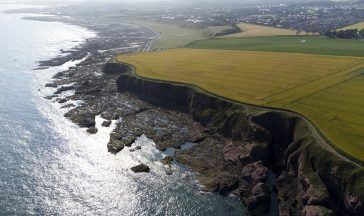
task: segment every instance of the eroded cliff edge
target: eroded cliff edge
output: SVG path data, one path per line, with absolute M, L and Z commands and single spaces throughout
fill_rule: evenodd
M 208 190 L 223 193 L 232 193 L 240 197 L 250 215 L 263 215 L 277 208 L 280 215 L 364 215 L 364 171 L 363 167 L 337 156 L 325 148 L 315 137 L 311 128 L 304 119 L 294 114 L 235 103 L 212 96 L 193 87 L 135 77 L 128 66 L 116 63 L 110 63 L 105 66 L 104 72 L 108 74 L 121 74 L 117 79 L 117 87 L 119 92 L 128 92 L 153 105 L 164 109 L 177 111 L 191 115 L 196 122 L 207 128 L 203 135 L 193 141 L 199 144 L 189 150 L 177 150 L 175 157 L 178 162 L 186 165 L 198 173 L 199 180 Z M 278 202 L 275 202 L 274 192 L 277 194 Z M 112 138 L 108 149 L 113 148 Z M 216 136 L 223 135 L 227 140 Z

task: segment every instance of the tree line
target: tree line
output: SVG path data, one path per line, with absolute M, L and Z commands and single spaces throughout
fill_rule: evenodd
M 331 38 L 348 39 L 364 39 L 364 29 L 359 30 L 357 29 L 349 29 L 345 30 L 329 30 L 324 33 L 324 36 Z
M 243 31 L 235 24 L 231 26 L 233 28 L 228 29 L 224 29 L 222 32 L 218 33 L 215 34 L 215 37 L 227 35 L 232 34 L 239 33 Z

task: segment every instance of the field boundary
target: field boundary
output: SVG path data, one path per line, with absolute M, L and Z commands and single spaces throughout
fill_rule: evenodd
M 316 127 L 313 120 L 296 111 L 288 109 L 271 106 L 257 105 L 250 103 L 240 101 L 218 95 L 202 88 L 193 84 L 188 84 L 180 82 L 172 81 L 167 81 L 158 79 L 148 78 L 138 75 L 136 71 L 136 67 L 134 65 L 124 62 L 118 61 L 115 56 L 114 62 L 120 64 L 128 66 L 132 68 L 131 72 L 131 76 L 133 76 L 139 79 L 147 80 L 162 83 L 170 83 L 181 86 L 191 87 L 200 92 L 217 98 L 226 101 L 241 105 L 246 106 L 253 108 L 262 108 L 271 111 L 276 111 L 295 116 L 300 118 L 308 124 L 313 135 L 322 147 L 334 154 L 345 161 L 352 163 L 356 166 L 360 167 L 364 166 L 364 161 L 358 158 L 354 157 L 340 149 L 340 147 L 336 146 L 320 129 Z

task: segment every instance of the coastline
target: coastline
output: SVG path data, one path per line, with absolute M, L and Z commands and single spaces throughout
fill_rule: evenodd
M 267 111 L 278 112 L 289 115 L 294 116 L 301 119 L 306 122 L 306 123 L 310 128 L 310 130 L 314 133 L 314 137 L 321 145 L 324 148 L 341 159 L 354 165 L 358 167 L 362 167 L 364 165 L 364 161 L 359 160 L 349 155 L 334 145 L 323 133 L 320 129 L 316 127 L 312 121 L 303 115 L 297 112 L 291 110 L 275 107 L 261 106 L 243 102 L 220 96 L 194 85 L 183 83 L 176 82 L 172 81 L 167 81 L 143 77 L 138 75 L 134 66 L 123 62 L 114 61 L 118 64 L 126 65 L 131 68 L 131 76 L 135 77 L 139 79 L 146 80 L 162 83 L 170 83 L 176 85 L 190 87 L 204 94 L 209 95 L 218 99 L 239 105 L 241 105 L 255 109 L 263 109 Z
M 124 151 L 136 141 L 142 134 L 146 134 L 155 141 L 158 149 L 163 150 L 173 149 L 177 151 L 175 159 L 198 173 L 203 173 L 207 170 L 211 171 L 200 176 L 199 180 L 204 183 L 207 191 L 216 191 L 225 195 L 241 187 L 240 176 L 237 172 L 242 168 L 244 172 L 243 178 L 247 182 L 248 191 L 243 191 L 250 195 L 239 196 L 254 215 L 259 215 L 265 211 L 270 211 L 267 207 L 268 198 L 276 188 L 266 189 L 268 172 L 272 169 L 264 159 L 270 151 L 268 130 L 260 125 L 250 124 L 251 119 L 241 125 L 241 118 L 254 118 L 248 109 L 244 108 L 236 116 L 231 118 L 232 123 L 225 131 L 228 135 L 224 134 L 224 128 L 216 128 L 216 126 L 209 126 L 211 119 L 206 118 L 203 109 L 197 116 L 192 113 L 183 112 L 168 105 L 172 98 L 165 99 L 163 103 L 167 109 L 159 108 L 158 100 L 150 101 L 134 88 L 136 84 L 150 90 L 150 97 L 156 92 L 160 94 L 160 86 L 152 84 L 145 86 L 148 80 L 140 81 L 124 76 L 120 76 L 119 71 L 108 73 L 103 64 L 111 60 L 126 44 L 119 41 L 103 41 L 110 32 L 99 38 L 90 42 L 71 52 L 65 57 L 53 59 L 39 63 L 41 67 L 50 67 L 60 65 L 71 60 L 81 59 L 91 55 L 76 66 L 55 75 L 54 80 L 46 86 L 56 88 L 56 93 L 47 98 L 64 105 L 63 109 L 74 107 L 65 115 L 68 119 L 82 127 L 91 128 L 96 126 L 96 116 L 100 116 L 107 120 L 123 119 L 123 124 L 117 124 L 110 137 L 109 150 L 114 153 Z M 301 211 L 317 210 L 316 206 L 323 206 L 328 209 L 332 208 L 331 194 L 327 191 L 321 189 L 327 184 L 314 184 L 310 174 L 316 177 L 318 167 L 306 165 L 309 160 L 311 151 L 307 150 L 304 154 L 297 155 L 291 154 L 283 156 L 289 158 L 283 162 L 289 171 L 295 172 L 296 176 L 288 176 L 295 180 L 299 179 L 309 185 L 297 185 L 289 181 L 287 176 L 275 179 L 288 185 L 302 189 L 298 194 L 305 195 L 308 201 Z M 226 103 L 210 99 L 197 91 L 192 94 L 204 101 L 216 101 L 212 104 L 223 104 L 223 111 L 216 111 L 219 115 L 225 112 L 224 109 L 234 107 Z M 277 114 L 279 119 L 283 116 L 283 121 L 289 125 L 288 130 L 299 121 L 294 117 Z M 242 137 L 238 128 L 242 126 L 244 130 L 244 136 L 248 134 L 252 135 L 251 143 L 246 144 L 247 140 L 238 140 Z M 183 144 L 188 142 L 197 143 L 197 147 L 191 149 L 179 150 Z M 183 107 L 187 104 L 183 99 L 187 96 L 181 95 L 176 102 Z M 320 197 L 312 197 L 310 193 L 315 190 L 323 191 Z M 78 106 L 67 102 L 71 101 L 84 101 L 84 106 Z M 60 94 L 70 91 L 76 91 L 74 95 L 64 97 Z M 104 46 L 112 49 L 103 53 L 99 53 L 99 48 Z M 289 191 L 285 191 L 284 195 L 290 196 L 292 200 L 297 200 Z M 276 114 L 266 114 L 269 116 L 261 116 L 265 121 L 271 119 L 270 115 L 276 116 Z M 230 168 L 228 173 L 219 173 L 226 166 Z M 290 209 L 292 203 L 283 203 L 285 209 Z M 211 143 L 219 147 L 212 148 L 213 153 L 205 151 L 211 148 Z M 176 87 L 168 85 L 169 89 L 173 92 Z M 258 132 L 258 138 L 253 136 L 251 132 Z M 303 171 L 307 167 L 312 170 L 308 173 Z M 139 44 L 148 44 L 147 39 Z M 243 166 L 236 168 L 242 164 L 247 167 L 244 171 Z M 217 169 L 211 169 L 212 165 L 216 165 Z M 182 94 L 178 89 L 175 95 Z M 131 49 L 124 52 L 131 52 L 136 49 Z M 141 101 L 134 95 L 141 96 Z M 353 207 L 359 207 L 359 212 L 361 203 Z M 115 48 L 115 44 L 119 44 L 119 48 Z M 119 79 L 119 85 L 114 81 Z M 196 162 L 202 159 L 204 163 Z M 233 111 L 229 111 L 228 118 Z M 119 91 L 130 92 L 125 94 Z M 353 206 L 344 206 L 348 209 Z M 290 172 L 284 172 L 286 176 Z M 280 152 L 279 158 L 283 157 Z M 290 170 L 289 166 L 295 167 Z M 240 190 L 235 192 L 241 194 Z M 196 122 L 196 118 L 201 120 Z M 234 152 L 239 152 L 238 156 Z M 241 158 L 241 154 L 246 156 Z M 236 118 L 240 119 L 235 122 Z M 308 205 L 308 209 L 304 210 Z M 255 208 L 257 212 L 253 212 Z
M 183 143 L 191 142 L 207 148 L 211 148 L 210 143 L 219 143 L 222 139 L 225 146 L 230 146 L 229 144 L 233 139 L 225 135 L 216 135 L 217 137 L 206 136 L 206 130 L 208 134 L 216 134 L 215 129 L 203 126 L 202 128 L 194 123 L 195 117 L 192 118 L 187 115 L 181 115 L 180 110 L 172 111 L 168 111 L 151 106 L 147 103 L 140 101 L 134 99 L 133 95 L 126 95 L 128 101 L 132 101 L 135 103 L 133 109 L 116 102 L 116 98 L 121 97 L 115 95 L 110 97 L 110 93 L 118 91 L 113 83 L 118 77 L 118 73 L 109 73 L 101 79 L 88 79 L 96 88 L 88 86 L 88 82 L 80 86 L 75 85 L 71 88 L 77 89 L 75 96 L 67 99 L 78 100 L 83 100 L 87 97 L 95 96 L 109 102 L 106 107 L 94 100 L 85 104 L 92 104 L 89 110 L 73 109 L 65 116 L 80 126 L 90 128 L 96 126 L 93 119 L 95 115 L 99 115 L 108 120 L 123 118 L 123 124 L 117 125 L 110 137 L 110 141 L 108 145 L 110 151 L 116 154 L 127 147 L 132 146 L 135 140 L 143 134 L 147 134 L 157 144 L 157 148 L 163 151 L 170 148 L 179 149 Z M 236 190 L 234 194 L 242 199 L 244 204 L 253 215 L 258 215 L 264 212 L 271 212 L 276 210 L 267 209 L 266 206 L 270 206 L 270 200 L 266 197 L 273 195 L 273 187 L 266 184 L 269 168 L 262 158 L 269 153 L 262 153 L 258 156 L 251 156 L 255 149 L 249 153 L 245 152 L 254 162 L 249 164 L 245 164 L 245 167 L 251 167 L 259 172 L 261 177 L 249 183 L 250 192 L 246 191 L 243 197 Z M 204 186 L 206 191 L 217 191 L 222 194 L 229 193 L 236 189 L 236 175 L 227 174 L 222 176 L 218 174 L 221 170 L 214 170 L 212 176 L 208 176 L 201 175 L 197 177 Z M 196 164 L 191 164 L 187 161 L 203 158 L 208 161 L 211 156 L 203 152 L 207 150 L 200 148 L 196 151 L 195 147 L 193 150 L 177 151 L 175 160 L 189 167 L 197 173 L 201 173 L 206 165 Z M 153 131 L 153 128 L 149 127 L 145 120 L 151 116 L 155 119 L 164 119 L 167 115 L 167 123 L 159 123 L 158 127 L 168 129 L 167 133 L 161 135 Z M 226 160 L 217 156 L 228 149 L 215 149 L 215 158 L 207 163 L 214 164 Z M 300 207 L 300 211 L 317 211 L 324 212 L 328 209 L 320 209 L 314 205 L 309 205 Z M 187 128 L 188 133 L 182 134 L 172 128 Z M 319 190 L 325 190 L 323 185 L 314 185 L 309 187 Z M 253 190 L 259 184 L 261 188 L 259 194 L 254 194 Z M 75 74 L 58 74 L 57 78 L 77 75 Z M 282 202 L 281 205 L 285 206 L 287 212 L 292 204 Z M 104 87 L 100 88 L 100 86 L 105 86 L 105 81 L 108 86 L 113 86 L 105 91 Z M 171 122 L 182 122 L 182 125 L 175 124 L 171 128 Z M 254 172 L 247 171 L 252 173 L 245 173 L 246 176 L 254 175 Z M 283 115 L 291 115 L 291 112 L 284 111 Z M 303 164 L 305 160 L 302 159 L 295 163 Z M 318 140 L 316 136 L 321 137 L 318 133 L 314 135 L 314 140 Z M 292 187 L 301 187 L 291 182 L 286 184 L 293 184 Z M 109 57 L 103 61 L 108 62 L 112 57 Z M 236 151 L 235 147 L 231 147 L 230 151 Z M 217 182 L 213 183 L 215 178 L 221 179 Z M 308 192 L 302 191 L 298 194 L 307 194 Z M 79 77 L 71 83 L 77 83 Z M 300 170 L 291 170 L 296 174 Z M 310 126 L 312 131 L 312 124 L 306 121 Z M 200 156 L 195 156 L 196 152 L 199 152 Z M 291 197 L 291 202 L 297 198 Z M 117 106 L 119 110 L 116 113 L 115 109 Z M 253 149 L 257 148 L 253 146 L 249 145 Z M 242 144 L 235 144 L 238 146 L 244 145 Z M 270 190 L 264 188 L 272 187 Z M 56 82 L 50 85 L 55 86 Z M 119 109 L 124 106 L 124 110 Z M 270 111 L 275 112 L 275 110 L 270 109 Z M 286 196 L 290 192 L 285 192 Z M 323 199 L 327 199 L 325 194 Z M 59 89 L 61 93 L 63 89 Z M 132 134 L 128 133 L 132 130 Z M 278 207 L 282 210 L 282 206 Z M 110 101 L 113 101 L 112 106 Z M 281 188 L 280 191 L 285 190 Z
M 152 115 L 155 120 L 160 120 L 159 127 L 169 130 L 177 128 L 185 128 L 189 131 L 197 130 L 196 135 L 196 141 L 203 128 L 194 122 L 190 116 L 186 115 L 182 115 L 178 112 L 170 112 L 154 107 L 127 94 L 120 95 L 117 91 L 115 81 L 117 76 L 110 74 L 107 75 L 103 74 L 103 65 L 111 59 L 122 50 L 124 52 L 133 52 L 143 46 L 128 49 L 124 49 L 126 45 L 134 42 L 121 43 L 118 39 L 123 37 L 114 35 L 115 41 L 108 41 L 109 50 L 105 51 L 104 42 L 110 32 L 104 31 L 104 35 L 98 37 L 94 39 L 88 40 L 80 46 L 70 51 L 61 51 L 67 55 L 45 61 L 39 62 L 39 66 L 36 70 L 60 66 L 68 62 L 79 61 L 76 65 L 57 73 L 45 87 L 55 90 L 54 94 L 44 97 L 54 103 L 62 104 L 61 109 L 66 110 L 65 117 L 82 128 L 104 128 L 96 120 L 101 117 L 104 122 L 108 121 L 112 121 L 113 131 L 121 130 L 128 118 L 130 124 L 135 124 L 134 118 L 138 117 L 136 124 L 141 124 Z M 162 140 L 166 141 L 165 146 L 161 148 L 156 148 L 174 152 L 176 149 L 183 148 L 184 144 L 191 139 L 190 132 L 181 137 L 177 130 L 177 136 L 169 140 L 165 140 L 172 137 L 168 134 L 160 136 L 151 137 L 155 143 Z M 133 135 L 128 145 L 123 145 L 124 151 L 128 147 L 130 152 L 137 150 L 137 144 L 139 139 L 143 139 L 143 130 L 138 133 Z M 55 17 L 38 17 L 34 18 L 30 17 L 31 20 L 65 22 Z M 163 169 L 167 175 L 173 175 L 176 170 L 168 163 Z M 143 36 L 139 44 L 148 44 L 147 38 L 142 29 L 137 37 Z M 121 31 L 120 34 L 131 33 L 135 37 L 134 27 L 129 31 Z M 116 133 L 110 133 L 110 140 L 112 140 Z M 127 131 L 134 126 L 127 125 Z M 183 142 L 173 143 L 177 139 Z M 230 200 L 229 196 L 222 199 Z M 82 102 L 81 107 L 76 102 Z M 123 124 L 118 120 L 123 118 Z M 88 28 L 84 24 L 79 26 Z M 77 25 L 79 24 L 73 22 L 70 24 Z M 112 35 L 117 30 L 112 30 Z M 115 49 L 114 44 L 119 44 Z M 164 122 L 166 117 L 169 122 Z M 102 48 L 103 52 L 96 48 Z M 94 29 L 90 30 L 100 33 Z M 124 27 L 124 23 L 119 24 Z M 241 212 L 237 208 L 235 211 Z M 68 94 L 71 90 L 72 94 Z M 192 172 L 191 176 L 195 176 Z
M 238 144 L 226 144 L 224 148 L 219 150 L 225 159 L 221 161 L 232 160 L 234 164 L 240 164 L 227 153 L 231 151 L 239 157 L 241 164 L 234 169 L 229 171 L 230 175 L 234 175 L 234 171 L 252 166 L 259 171 L 263 179 L 267 178 L 268 171 L 272 171 L 276 177 L 274 186 L 278 193 L 280 213 L 287 213 L 291 211 L 298 211 L 305 215 L 318 214 L 329 215 L 333 213 L 360 215 L 363 211 L 362 194 L 354 189 L 360 182 L 363 176 L 359 174 L 346 176 L 345 171 L 355 172 L 361 169 L 361 166 L 343 159 L 340 155 L 336 155 L 319 143 L 323 140 L 317 140 L 317 134 L 314 127 L 306 120 L 295 113 L 247 105 L 230 101 L 215 96 L 188 85 L 141 78 L 123 67 L 119 66 L 115 63 L 106 69 L 114 72 L 119 71 L 121 75 L 117 80 L 119 92 L 129 92 L 154 105 L 168 109 L 175 110 L 192 115 L 194 120 L 205 126 L 214 128 L 218 133 L 234 140 L 242 141 Z M 247 173 L 238 174 L 237 176 L 246 180 L 236 185 L 236 180 L 227 180 L 220 176 L 218 182 L 204 181 L 206 177 L 210 178 L 211 172 L 202 172 L 200 178 L 202 182 L 220 192 L 219 185 L 226 185 L 226 181 L 230 183 L 228 191 L 235 193 L 242 186 L 244 192 L 240 196 L 251 215 L 260 215 L 264 213 L 263 206 L 267 206 L 267 195 L 261 194 L 257 195 L 246 190 Z M 198 157 L 194 152 L 182 152 L 176 156 L 178 161 L 189 166 L 196 171 L 201 171 L 201 165 L 195 161 Z M 214 149 L 213 141 L 209 140 L 210 144 L 201 142 L 203 148 L 198 146 L 194 149 L 201 153 Z M 225 167 L 217 171 L 216 168 L 210 167 L 213 173 L 224 173 L 229 168 Z M 348 197 L 358 200 L 354 207 L 350 204 Z M 249 182 L 251 188 L 265 183 Z M 327 166 L 337 169 L 328 173 Z M 205 159 L 218 156 L 204 155 Z M 313 190 L 320 191 L 319 193 L 311 194 Z M 261 200 L 252 204 L 250 200 Z M 302 203 L 294 208 L 294 203 Z M 260 212 L 255 209 L 260 206 Z M 287 200 L 283 197 L 291 197 Z M 288 191 L 294 189 L 299 191 Z M 351 182 L 352 178 L 357 179 Z M 253 145 L 258 143 L 258 147 Z

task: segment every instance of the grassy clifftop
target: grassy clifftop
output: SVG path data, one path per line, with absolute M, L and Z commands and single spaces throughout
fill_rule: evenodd
M 263 106 L 292 110 L 305 116 L 341 151 L 361 161 L 364 161 L 364 135 L 363 131 L 364 125 L 364 112 L 362 108 L 364 104 L 364 57 L 317 55 L 290 53 L 258 52 L 251 52 L 227 50 L 193 49 L 174 49 L 162 52 L 153 52 L 130 55 L 121 55 L 117 57 L 118 61 L 134 65 L 139 76 L 149 78 L 182 83 L 193 85 L 219 96 L 240 102 Z
M 249 174 L 254 173 L 258 168 L 259 176 L 263 176 L 266 169 L 260 166 L 266 166 L 276 174 L 276 185 L 279 210 L 280 214 L 287 215 L 295 211 L 299 215 L 312 215 L 308 212 L 318 212 L 317 215 L 333 215 L 334 211 L 338 215 L 362 215 L 364 211 L 362 200 L 364 199 L 363 188 L 364 173 L 362 168 L 341 157 L 330 152 L 321 142 L 310 125 L 303 119 L 295 114 L 234 103 L 205 93 L 191 86 L 140 78 L 124 72 L 116 81 L 119 92 L 129 92 L 154 105 L 191 114 L 195 120 L 206 126 L 211 126 L 228 138 L 233 138 L 236 142 L 227 144 L 222 141 L 218 143 L 212 141 L 207 137 L 192 149 L 179 151 L 176 152 L 176 160 L 198 172 L 198 179 L 209 190 L 223 192 L 229 191 L 240 197 L 248 212 L 254 215 L 263 215 L 269 205 L 269 199 L 257 199 L 254 188 L 263 185 L 254 178 L 246 178 Z M 264 192 L 259 192 L 259 198 L 265 197 Z M 232 156 L 228 152 L 233 152 L 237 157 Z M 245 168 L 254 166 L 254 170 Z M 247 172 L 241 171 L 243 167 Z M 238 179 L 243 179 L 240 183 Z M 121 67 L 120 72 L 124 71 Z

